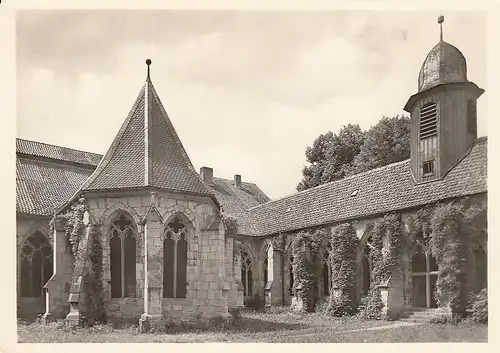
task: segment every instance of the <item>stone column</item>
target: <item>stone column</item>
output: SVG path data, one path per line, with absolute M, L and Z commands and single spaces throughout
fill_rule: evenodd
M 268 262 L 267 266 L 268 278 L 264 278 L 265 301 L 265 305 L 267 306 L 271 306 L 273 302 L 273 298 L 272 291 L 274 280 L 274 253 L 272 245 L 270 245 L 268 249 L 265 253 L 264 256 L 266 256 Z
M 272 252 L 272 282 L 273 280 L 270 290 L 271 301 L 271 305 L 285 305 L 284 292 L 284 279 L 284 261 L 282 253 L 273 249 Z
M 163 318 L 162 311 L 163 287 L 163 279 L 162 275 L 163 265 L 163 249 L 162 238 L 163 226 L 156 212 L 150 212 L 147 217 L 144 227 L 144 252 L 145 256 L 144 267 L 144 311 L 139 321 L 139 327 L 141 332 L 147 332 L 153 327 L 159 324 Z
M 65 227 L 64 222 L 60 220 L 54 221 L 53 241 L 53 275 L 45 285 L 46 297 L 46 311 L 42 317 L 43 323 L 47 323 L 56 318 L 64 318 L 69 311 L 68 297 L 72 279 L 74 263 L 73 262 L 73 256 L 71 252 L 71 247 L 67 246 L 67 241 L 65 235 Z

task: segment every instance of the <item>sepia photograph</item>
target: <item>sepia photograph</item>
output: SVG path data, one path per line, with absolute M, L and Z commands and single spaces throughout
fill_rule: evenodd
M 487 11 L 445 10 L 380 10 L 98 9 L 19 9 L 15 15 L 16 109 L 15 163 L 16 191 L 16 307 L 18 343 L 371 343 L 488 342 L 488 150 Z

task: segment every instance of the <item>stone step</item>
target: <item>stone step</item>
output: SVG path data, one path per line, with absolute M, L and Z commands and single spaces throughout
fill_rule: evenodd
M 427 323 L 432 319 L 430 318 L 421 318 L 409 317 L 407 318 L 402 318 L 399 320 L 405 322 L 418 323 Z
M 442 312 L 416 312 L 412 314 L 409 316 L 427 317 L 439 317 L 445 314 Z

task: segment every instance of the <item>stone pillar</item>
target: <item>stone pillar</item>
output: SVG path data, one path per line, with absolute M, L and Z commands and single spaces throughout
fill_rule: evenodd
M 144 252 L 145 256 L 144 271 L 144 311 L 139 321 L 139 327 L 141 332 L 147 332 L 153 327 L 159 324 L 163 319 L 162 310 L 163 288 L 163 279 L 162 275 L 163 265 L 163 249 L 162 238 L 163 226 L 156 212 L 150 212 L 147 217 L 144 227 Z
M 235 280 L 237 287 L 236 307 L 241 308 L 245 307 L 244 306 L 244 289 L 241 276 L 241 255 L 239 254 L 235 254 L 234 259 L 234 272 Z
M 386 317 L 393 320 L 397 319 L 403 315 L 404 309 L 404 295 L 403 284 L 401 280 L 391 279 L 392 280 L 381 283 L 378 288 L 383 306 L 381 310 L 381 314 Z
M 271 301 L 271 305 L 285 305 L 284 298 L 284 266 L 282 253 L 273 249 L 272 250 L 272 284 L 270 290 Z
M 45 323 L 49 322 L 53 319 L 64 318 L 69 311 L 68 295 L 72 279 L 74 263 L 71 251 L 71 247 L 67 246 L 67 241 L 65 235 L 65 227 L 64 222 L 60 220 L 54 221 L 53 242 L 53 275 L 45 285 L 46 297 L 46 310 L 41 320 Z
M 69 296 L 70 310 L 65 319 L 65 325 L 68 327 L 84 326 L 84 313 L 88 309 L 86 306 L 86 295 L 90 294 L 85 292 L 84 283 L 84 277 L 88 272 L 88 267 L 92 265 L 87 260 L 90 249 L 91 243 L 90 235 L 91 227 L 88 222 L 83 221 L 86 223 L 86 227 L 84 231 L 84 236 L 79 240 L 77 256 L 75 262 Z
M 267 306 L 271 306 L 273 302 L 273 298 L 272 291 L 274 280 L 274 253 L 272 245 L 270 245 L 265 253 L 265 255 L 267 258 L 268 263 L 267 270 L 268 274 L 268 278 L 264 278 L 264 282 L 265 298 L 265 305 Z

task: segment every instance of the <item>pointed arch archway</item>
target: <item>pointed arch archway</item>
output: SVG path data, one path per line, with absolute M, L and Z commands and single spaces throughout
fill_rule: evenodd
M 253 258 L 252 254 L 250 250 L 246 245 L 241 245 L 241 280 L 243 284 L 244 294 L 244 299 L 246 300 L 252 297 L 254 288 L 253 287 Z
M 137 241 L 138 235 L 137 226 L 132 215 L 126 211 L 121 209 L 117 209 L 111 214 L 107 220 L 108 227 L 107 228 L 109 252 L 111 295 L 112 298 L 136 298 L 136 273 Z
M 438 265 L 436 260 L 432 254 L 429 246 L 423 241 L 417 240 L 411 252 L 411 261 L 413 297 L 413 307 L 430 308 L 437 308 L 437 303 L 435 293 L 438 270 Z
M 165 228 L 162 236 L 163 248 L 163 298 L 187 298 L 187 277 L 188 261 L 189 233 L 192 229 L 192 225 L 189 219 L 183 214 L 179 212 L 170 216 L 165 223 Z

